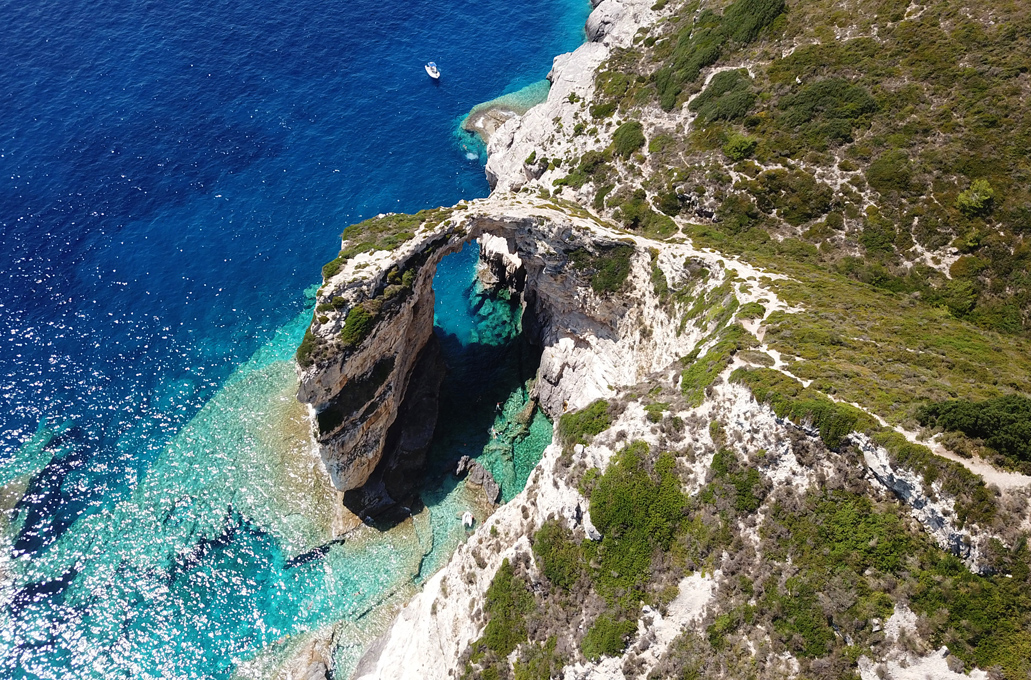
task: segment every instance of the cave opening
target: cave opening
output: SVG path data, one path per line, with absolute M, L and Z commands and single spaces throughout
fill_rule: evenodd
M 530 305 L 523 311 L 524 276 L 500 285 L 486 285 L 480 276 L 480 246 L 472 241 L 439 261 L 434 278 L 434 335 L 421 354 L 412 375 L 401 410 L 388 449 L 408 452 L 381 462 L 372 484 L 349 494 L 355 499 L 376 487 L 390 502 L 378 508 L 361 499 L 366 519 L 384 530 L 429 509 L 434 545 L 460 540 L 461 516 L 467 511 L 481 522 L 496 503 L 505 503 L 521 491 L 547 445 L 551 443 L 552 425 L 533 399 L 532 391 L 542 354 Z M 463 474 L 455 473 L 463 456 L 479 464 Z

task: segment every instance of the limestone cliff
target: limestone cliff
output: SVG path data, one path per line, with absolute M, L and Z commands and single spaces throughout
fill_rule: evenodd
M 751 105 L 757 99 L 740 83 L 817 40 L 848 42 L 852 32 L 766 44 L 786 5 L 778 0 L 699 3 L 603 0 L 587 20 L 588 44 L 555 59 L 548 101 L 503 124 L 490 139 L 487 169 L 492 197 L 414 216 L 384 216 L 347 230 L 340 257 L 327 267 L 316 316 L 302 352 L 301 400 L 311 405 L 315 438 L 334 481 L 359 513 L 403 512 L 415 499 L 409 482 L 433 431 L 435 376 L 432 275 L 441 258 L 473 240 L 479 241 L 482 283 L 515 293 L 525 309 L 524 332 L 543 352 L 533 395 L 556 424 L 556 440 L 532 474 L 527 488 L 480 525 L 363 657 L 355 678 L 536 677 L 591 678 L 644 677 L 964 677 L 963 669 L 980 664 L 1005 677 L 1020 677 L 1022 658 L 996 642 L 1028 643 L 1031 633 L 1016 613 L 1025 601 L 1029 477 L 948 451 L 941 433 L 920 431 L 913 412 L 924 401 L 1031 392 L 1026 342 L 977 330 L 939 305 L 861 284 L 816 258 L 854 252 L 884 207 L 839 157 L 833 173 L 819 167 L 838 147 L 742 161 L 756 149 L 746 135 L 782 115 L 770 110 L 748 122 L 709 116 L 695 101 L 729 94 Z M 644 551 L 643 563 L 613 562 L 635 527 L 615 523 L 605 495 L 626 478 L 660 486 L 678 509 L 635 545 Z M 1007 602 L 1004 626 L 971 601 Z M 857 199 L 866 212 L 862 228 L 858 208 L 837 221 L 827 212 Z M 824 184 L 839 194 L 806 213 Z M 685 60 L 696 42 L 710 49 L 696 63 Z M 673 52 L 679 72 L 650 60 Z M 956 254 L 923 252 L 936 268 Z M 539 616 L 497 602 L 532 602 Z M 913 10 L 885 28 L 920 19 Z

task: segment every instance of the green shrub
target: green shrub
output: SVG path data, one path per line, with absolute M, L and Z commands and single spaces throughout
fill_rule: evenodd
M 521 650 L 519 659 L 515 662 L 513 671 L 515 680 L 548 680 L 553 677 L 560 677 L 562 669 L 566 664 L 564 659 L 556 652 L 557 640 L 556 636 L 550 636 L 544 644 L 535 644 L 525 645 Z
M 1020 461 L 1031 461 L 1031 399 L 1018 395 L 1009 395 L 1003 397 L 977 402 L 962 400 L 953 400 L 926 405 L 918 410 L 917 419 L 923 426 L 938 427 L 950 431 L 958 431 L 970 437 L 984 440 L 985 444 L 1000 453 Z
M 720 120 L 731 122 L 743 119 L 755 103 L 756 96 L 751 89 L 751 79 L 745 70 L 721 71 L 714 76 L 705 90 L 691 101 L 689 109 L 698 113 L 698 119 L 704 123 Z
M 655 205 L 662 212 L 671 216 L 675 216 L 681 212 L 681 205 L 677 193 L 673 190 L 669 190 L 661 193 L 656 196 Z
M 743 319 L 760 319 L 765 315 L 766 309 L 761 303 L 754 301 L 741 306 L 737 313 L 738 318 Z
M 593 119 L 601 119 L 611 117 L 615 112 L 618 105 L 614 102 L 609 102 L 590 106 L 589 113 Z
M 582 574 L 582 555 L 579 545 L 575 542 L 571 531 L 557 521 L 550 520 L 545 522 L 532 538 L 533 549 L 543 574 L 554 587 L 568 591 Z
M 609 614 L 602 614 L 595 621 L 585 635 L 581 643 L 581 649 L 585 657 L 593 661 L 597 660 L 602 656 L 618 656 L 625 650 L 629 638 L 637 629 L 636 621 L 626 620 L 614 620 Z
M 646 199 L 646 192 L 642 189 L 638 189 L 630 198 L 616 203 L 610 200 L 610 205 L 619 205 L 614 216 L 629 230 L 640 231 L 650 238 L 665 238 L 677 232 L 676 225 L 671 218 L 666 215 L 658 213 L 651 209 Z
M 796 425 L 808 425 L 818 431 L 821 438 L 829 448 L 836 449 L 840 446 L 844 437 L 854 431 L 878 430 L 880 426 L 872 417 L 849 405 L 836 403 L 818 392 L 804 387 L 799 381 L 778 371 L 763 368 L 757 369 L 738 368 L 731 376 L 731 381 L 747 385 L 759 403 L 769 404 L 779 417 L 791 419 Z
M 745 44 L 753 41 L 785 11 L 785 0 L 737 0 L 726 7 L 722 17 L 709 10 L 703 11 L 693 23 L 687 22 L 676 36 L 672 55 L 654 75 L 654 81 L 661 107 L 668 112 L 675 107 L 685 86 L 697 79 L 702 69 L 717 62 L 728 44 Z
M 606 164 L 607 157 L 604 153 L 596 151 L 588 151 L 583 156 L 578 164 L 567 176 L 553 181 L 554 186 L 569 186 L 577 190 L 588 182 L 603 176 L 608 168 Z
M 693 361 L 681 374 L 681 389 L 691 407 L 697 407 L 704 401 L 706 389 L 715 382 L 726 367 L 730 365 L 734 352 L 753 346 L 755 342 L 754 338 L 739 325 L 734 324 L 721 331 L 718 342 L 703 356 Z
M 717 211 L 717 215 L 720 219 L 720 229 L 733 236 L 747 230 L 759 220 L 761 213 L 747 194 L 731 193 L 724 200 Z
M 741 467 L 734 452 L 728 449 L 721 449 L 714 455 L 711 467 L 713 484 L 702 494 L 707 497 L 728 496 L 733 498 L 733 506 L 737 513 L 746 514 L 753 513 L 761 506 L 766 494 L 759 471 L 752 467 Z
M 661 421 L 663 413 L 668 410 L 670 405 L 667 403 L 662 402 L 658 403 L 654 403 L 648 404 L 645 408 L 648 420 L 653 423 L 657 423 Z
M 973 182 L 970 188 L 960 193 L 956 201 L 956 207 L 965 215 L 969 217 L 987 216 L 992 211 L 995 201 L 995 193 L 990 183 L 982 178 Z
M 614 154 L 621 157 L 627 158 L 645 145 L 646 141 L 643 131 L 643 125 L 638 121 L 627 121 L 618 126 L 613 134 L 613 142 Z
M 511 653 L 519 644 L 527 639 L 526 616 L 534 610 L 534 599 L 523 580 L 515 576 L 514 568 L 506 558 L 495 575 L 485 595 L 484 608 L 489 618 L 482 640 L 488 648 L 500 657 L 504 657 Z
M 657 550 L 668 550 L 682 518 L 687 500 L 681 489 L 681 482 L 676 473 L 676 462 L 671 454 L 663 453 L 656 462 L 653 476 L 645 469 L 645 458 L 650 451 L 644 442 L 635 442 L 617 453 L 603 474 L 595 482 L 590 494 L 590 513 L 592 521 L 603 535 L 601 543 L 587 541 L 582 546 L 585 552 L 584 559 L 591 564 L 594 586 L 610 606 L 624 612 L 635 611 L 644 595 L 644 588 L 651 569 L 653 553 Z
M 305 333 L 296 353 L 296 359 L 299 365 L 303 368 L 310 367 L 314 362 L 312 355 L 316 347 L 316 338 L 309 328 Z
M 878 109 L 877 103 L 865 88 L 840 78 L 827 78 L 802 85 L 795 93 L 781 98 L 779 105 L 782 111 L 781 121 L 786 127 L 799 130 L 808 146 L 817 146 L 823 143 L 847 143 L 852 141 L 852 131 Z
M 357 305 L 350 310 L 345 320 L 345 324 L 340 334 L 340 339 L 345 348 L 354 348 L 361 344 L 369 335 L 374 327 L 376 318 L 374 314 L 370 313 L 363 305 Z
M 635 251 L 633 246 L 625 244 L 620 245 L 600 247 L 597 256 L 583 248 L 572 251 L 568 256 L 577 270 L 589 274 L 590 285 L 596 294 L 609 294 L 614 293 L 621 289 L 630 273 L 630 260 Z
M 723 153 L 733 162 L 739 162 L 751 156 L 755 150 L 758 144 L 758 140 L 752 137 L 736 133 L 732 133 L 722 148 Z
M 606 400 L 596 400 L 587 407 L 579 411 L 563 414 L 559 420 L 558 436 L 565 444 L 572 445 L 578 443 L 587 445 L 591 438 L 609 428 L 612 421 L 608 411 L 609 405 Z
M 758 208 L 767 214 L 776 210 L 779 216 L 790 224 L 797 226 L 823 215 L 830 211 L 833 192 L 829 186 L 803 171 L 776 169 L 760 173 L 760 176 L 744 185 L 755 198 Z
M 906 193 L 913 189 L 913 169 L 907 152 L 900 150 L 890 150 L 881 155 L 872 162 L 865 172 L 866 179 L 870 186 L 883 195 Z

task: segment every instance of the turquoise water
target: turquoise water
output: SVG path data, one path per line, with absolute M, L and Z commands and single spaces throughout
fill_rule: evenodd
M 446 478 L 442 486 L 422 494 L 427 505 L 448 508 L 434 515 L 442 521 L 433 523 L 435 544 L 447 547 L 428 557 L 424 574 L 431 574 L 451 552 L 458 527 L 454 520 L 462 514 L 454 503 L 463 486 L 449 473 L 463 454 L 475 458 L 489 470 L 501 487 L 501 503 L 510 500 L 525 486 L 527 478 L 552 438 L 552 423 L 530 402 L 528 389 L 540 363 L 540 354 L 522 338 L 520 305 L 514 300 L 495 298 L 483 292 L 475 276 L 478 246 L 468 243 L 462 251 L 448 256 L 439 263 L 435 281 L 435 327 L 449 371 L 442 385 L 438 425 L 427 461 L 432 476 Z M 482 522 L 485 510 L 477 495 L 473 495 L 474 515 Z
M 442 511 L 425 513 L 386 536 L 367 529 L 318 553 L 339 513 L 339 499 L 316 472 L 290 358 L 308 320 L 320 265 L 334 256 L 344 227 L 379 212 L 418 210 L 487 194 L 480 157 L 466 148 L 456 122 L 476 104 L 541 80 L 555 55 L 579 45 L 589 5 L 582 0 L 457 0 L 444 9 L 437 3 L 184 0 L 169 3 L 43 0 L 6 4 L 0 35 L 0 89 L 9 104 L 0 118 L 0 504 L 0 678 L 261 678 L 309 632 L 340 624 L 344 668 L 359 653 L 379 602 L 403 599 L 461 537 L 449 513 L 478 503 L 453 477 L 431 492 Z M 526 372 L 518 362 L 534 358 L 520 343 L 472 342 L 452 343 L 452 376 L 487 354 L 518 367 L 499 372 L 465 371 L 467 379 L 509 381 L 469 391 L 491 407 L 468 409 L 475 426 L 452 436 L 462 451 L 482 454 L 509 498 L 521 484 L 547 427 L 538 414 L 523 413 Z M 473 326 L 483 339 L 513 336 L 513 311 L 495 303 Z M 464 416 L 459 379 L 449 377 L 449 413 Z M 443 474 L 457 451 L 440 444 L 433 462 Z M 439 85 L 427 79 L 421 65 L 432 58 L 443 70 Z M 463 274 L 441 283 L 441 295 L 470 283 Z
M 224 386 L 172 440 L 128 497 L 107 511 L 82 518 L 40 557 L 17 565 L 20 582 L 61 584 L 60 597 L 16 600 L 13 607 L 23 626 L 2 639 L 7 654 L 20 654 L 20 673 L 45 675 L 53 668 L 94 669 L 99 677 L 109 677 L 112 669 L 129 669 L 138 678 L 227 677 L 242 662 L 265 650 L 267 671 L 308 633 L 342 622 L 353 638 L 339 650 L 337 662 L 342 672 L 353 666 L 375 628 L 363 628 L 360 621 L 379 604 L 411 594 L 411 588 L 440 567 L 466 534 L 458 519 L 466 509 L 484 519 L 484 503 L 448 472 L 461 454 L 478 456 L 501 483 L 505 501 L 520 490 L 551 437 L 551 423 L 527 401 L 526 381 L 535 373 L 538 357 L 520 341 L 519 305 L 482 294 L 475 282 L 476 247 L 470 246 L 442 261 L 434 285 L 439 292 L 436 317 L 449 371 L 443 387 L 439 431 L 429 456 L 434 477 L 444 481 L 425 490 L 423 513 L 386 534 L 364 527 L 307 562 L 292 558 L 329 540 L 327 528 L 338 501 L 324 480 L 312 472 L 318 461 L 309 449 L 303 410 L 293 397 L 297 384 L 292 355 L 311 315 L 305 310 L 225 380 Z M 32 637 L 32 630 L 45 631 L 57 620 L 59 644 L 34 645 L 54 637 Z M 39 433 L 30 443 L 34 451 L 61 429 Z

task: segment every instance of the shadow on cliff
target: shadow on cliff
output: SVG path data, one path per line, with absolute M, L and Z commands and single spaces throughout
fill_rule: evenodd
M 513 455 L 515 443 L 526 434 L 533 406 L 530 402 L 530 388 L 540 363 L 542 351 L 521 332 L 511 339 L 497 344 L 486 342 L 463 343 L 456 335 L 446 333 L 437 327 L 413 374 L 411 393 L 399 413 L 397 431 L 388 436 L 388 451 L 397 452 L 383 458 L 365 486 L 345 494 L 345 505 L 369 524 L 381 530 L 388 530 L 424 508 L 424 498 L 432 505 L 449 494 L 460 482 L 454 471 L 461 456 L 483 460 L 484 467 L 491 469 L 507 496 L 516 480 Z M 430 443 L 420 446 L 423 436 Z

